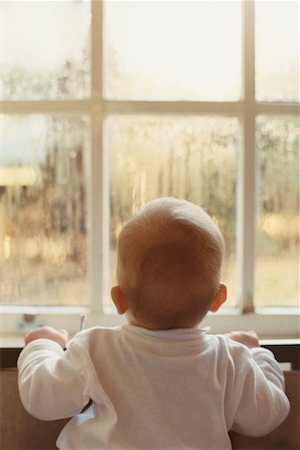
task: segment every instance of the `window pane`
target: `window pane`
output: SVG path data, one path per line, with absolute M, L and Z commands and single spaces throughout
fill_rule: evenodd
M 256 268 L 255 297 L 257 306 L 299 306 L 299 177 L 299 142 L 300 130 L 298 118 L 294 117 L 259 117 L 257 121 L 257 146 L 259 162 L 259 207 L 256 252 Z
M 236 194 L 238 149 L 240 148 L 240 124 L 237 118 L 213 117 L 201 117 L 123 116 L 107 118 L 105 125 L 105 135 L 110 162 L 110 208 L 111 216 L 110 257 L 111 283 L 114 283 L 115 265 L 115 252 L 117 236 L 126 221 L 146 202 L 154 198 L 165 196 L 183 197 L 203 206 L 219 224 L 224 234 L 226 245 L 226 256 L 223 274 L 224 281 L 229 285 L 229 297 L 228 305 L 236 306 Z
M 85 160 L 87 156 L 88 124 L 84 117 L 76 117 L 68 118 L 34 115 L 30 116 L 2 116 L 2 167 L 0 181 L 0 271 L 0 300 L 1 304 L 56 305 L 83 304 L 87 303 L 87 280 L 85 207 Z
M 104 95 L 110 99 L 155 100 L 239 100 L 241 91 L 241 8 L 240 1 L 213 2 L 209 1 L 116 1 L 105 1 L 104 6 Z
M 7 1 L 1 2 L 1 45 L 2 97 L 7 100 L 25 100 L 81 98 L 89 95 L 90 89 L 90 44 L 89 40 L 90 24 L 90 2 L 70 0 L 72 1 Z
M 295 1 L 256 1 L 255 7 L 256 9 L 256 96 L 259 101 L 295 101 L 299 100 L 299 2 Z

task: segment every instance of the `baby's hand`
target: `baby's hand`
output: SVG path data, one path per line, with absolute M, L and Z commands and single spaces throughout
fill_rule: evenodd
M 258 347 L 260 346 L 257 334 L 253 331 L 246 332 L 240 331 L 233 331 L 235 332 L 231 332 L 224 334 L 227 336 L 231 339 L 235 341 L 239 342 L 249 347 L 250 348 Z
M 52 327 L 44 327 L 38 328 L 26 334 L 24 339 L 25 341 L 25 345 L 26 345 L 35 340 L 40 339 L 48 339 L 56 342 L 63 348 L 64 348 L 68 340 L 68 332 L 65 330 L 58 330 Z

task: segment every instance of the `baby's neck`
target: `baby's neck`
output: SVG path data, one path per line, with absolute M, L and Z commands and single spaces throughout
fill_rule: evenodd
M 199 323 L 193 324 L 192 325 L 180 324 L 178 326 L 174 327 L 170 327 L 162 328 L 158 326 L 156 326 L 150 325 L 145 322 L 141 322 L 137 320 L 129 313 L 127 313 L 127 320 L 128 324 L 134 326 L 154 331 L 158 331 L 176 329 L 182 329 L 187 328 L 187 329 L 199 327 Z

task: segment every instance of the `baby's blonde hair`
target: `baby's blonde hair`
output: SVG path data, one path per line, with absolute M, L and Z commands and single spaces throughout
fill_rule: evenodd
M 151 201 L 147 204 L 128 222 L 120 233 L 118 245 L 118 266 L 117 273 L 118 281 L 127 301 L 131 313 L 138 322 L 148 328 L 159 329 L 182 328 L 196 325 L 206 314 L 219 288 L 221 267 L 224 250 L 224 242 L 220 231 L 217 226 L 202 208 L 188 201 L 167 197 Z

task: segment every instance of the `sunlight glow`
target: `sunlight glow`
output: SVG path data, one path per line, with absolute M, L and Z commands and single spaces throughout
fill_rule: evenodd
M 299 44 L 300 40 L 299 27 L 300 12 L 299 1 L 256 1 L 255 7 L 256 9 L 256 96 L 259 101 L 299 101 L 300 97 L 300 83 L 299 72 L 300 48 Z
M 81 2 L 60 1 L 56 2 L 50 1 L 27 1 L 23 2 L 19 1 L 12 1 L 8 2 L 3 2 L 2 21 L 3 29 L 1 33 L 3 42 L 1 63 L 9 65 L 22 65 L 37 69 L 49 70 L 51 68 L 56 67 L 63 63 L 66 57 L 71 58 L 77 56 L 79 49 L 86 38 L 87 26 L 90 16 L 89 10 L 85 4 Z
M 174 2 L 105 2 L 104 17 L 105 21 L 104 26 L 106 39 L 104 45 L 105 72 L 104 76 L 105 82 L 104 89 L 109 98 L 160 99 L 239 100 L 241 92 L 241 2 Z M 115 58 L 112 62 L 112 51 Z
M 38 174 L 36 170 L 32 167 L 2 167 L 0 171 L 0 186 L 6 187 L 11 186 L 31 186 L 41 181 L 40 174 Z

